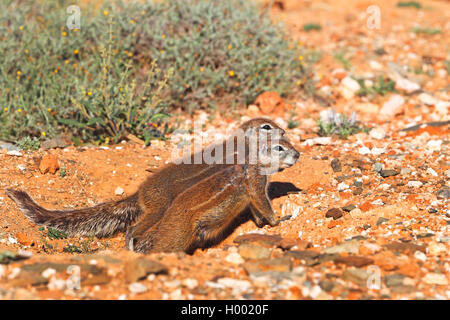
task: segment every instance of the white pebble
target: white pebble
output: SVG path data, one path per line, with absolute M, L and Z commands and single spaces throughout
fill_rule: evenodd
M 147 287 L 141 283 L 135 282 L 130 284 L 129 287 L 130 292 L 137 294 L 146 292 L 147 291 Z
M 51 276 L 56 274 L 56 270 L 52 268 L 47 268 L 47 269 L 43 271 L 41 275 L 45 278 L 50 278 Z
M 417 251 L 414 253 L 414 257 L 419 260 L 422 261 L 426 261 L 427 259 L 426 255 L 422 252 L 421 251 Z
M 369 135 L 373 138 L 379 140 L 383 139 L 385 137 L 385 133 L 383 129 L 377 128 L 370 130 Z
M 408 187 L 413 188 L 420 188 L 423 184 L 422 182 L 418 181 L 408 181 Z
M 437 176 L 438 176 L 437 172 L 433 169 L 432 168 L 428 168 L 426 171 L 427 173 L 431 175 L 436 177 Z
M 240 264 L 244 263 L 244 261 L 242 257 L 237 253 L 229 253 L 225 259 L 227 262 L 235 264 Z
M 358 153 L 362 155 L 366 155 L 371 153 L 371 151 L 368 147 L 364 146 L 364 147 L 359 148 Z
M 117 187 L 115 191 L 115 194 L 117 195 L 121 195 L 125 192 L 124 191 L 121 187 Z

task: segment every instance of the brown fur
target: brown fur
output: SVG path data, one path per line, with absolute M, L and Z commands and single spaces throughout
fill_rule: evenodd
M 265 165 L 258 161 L 256 165 L 246 164 L 229 166 L 202 180 L 178 195 L 158 222 L 146 224 L 145 220 L 151 218 L 145 214 L 128 237 L 127 247 L 138 252 L 156 252 L 185 251 L 189 253 L 199 247 L 203 247 L 212 240 L 220 238 L 226 228 L 246 207 L 250 206 L 252 212 L 256 215 L 267 219 L 272 226 L 278 224 L 267 193 L 269 178 L 268 174 L 261 174 L 261 170 L 265 170 Z M 280 145 L 286 149 L 280 154 L 271 155 L 271 160 L 280 160 L 280 165 L 276 169 L 281 170 L 292 165 L 297 161 L 299 154 L 287 140 L 283 139 L 273 145 L 269 140 L 267 146 L 271 148 Z
M 144 229 L 146 229 L 160 220 L 163 214 L 172 203 L 176 196 L 203 179 L 233 164 L 171 164 L 165 166 L 151 176 L 141 185 L 136 193 L 123 200 L 104 203 L 89 208 L 64 211 L 60 210 L 52 211 L 44 209 L 35 203 L 25 192 L 11 189 L 6 190 L 7 195 L 15 201 L 23 213 L 32 221 L 39 225 L 50 226 L 66 232 L 71 236 L 82 235 L 95 235 L 99 237 L 109 236 L 118 231 L 124 231 L 138 219 L 141 215 L 146 217 Z M 261 118 L 255 118 L 244 123 L 238 128 L 244 131 L 250 128 L 254 128 L 261 132 L 263 125 L 270 125 L 269 137 L 273 136 L 278 137 L 284 135 L 284 130 L 270 120 Z M 264 222 L 255 217 L 256 223 L 261 226 Z

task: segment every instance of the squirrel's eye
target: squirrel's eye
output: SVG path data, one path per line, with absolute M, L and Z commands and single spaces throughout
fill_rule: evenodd
M 277 151 L 282 151 L 285 149 L 281 146 L 279 145 L 273 148 Z
M 271 130 L 272 129 L 270 125 L 266 124 L 262 126 L 262 129 L 267 130 Z

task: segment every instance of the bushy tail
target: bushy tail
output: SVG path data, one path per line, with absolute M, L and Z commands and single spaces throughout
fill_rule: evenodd
M 15 201 L 19 208 L 24 214 L 29 219 L 36 224 L 51 227 L 65 232 L 71 236 L 88 235 L 86 236 L 94 235 L 98 237 L 104 237 L 113 235 L 116 231 L 125 231 L 127 227 L 140 215 L 141 210 L 138 204 L 138 195 L 137 193 L 125 199 L 115 202 L 106 202 L 89 208 L 70 210 L 47 210 L 36 204 L 28 194 L 19 190 L 7 189 L 6 193 L 11 199 Z

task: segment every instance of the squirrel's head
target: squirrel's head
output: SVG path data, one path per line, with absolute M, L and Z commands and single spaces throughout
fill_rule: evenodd
M 298 152 L 292 144 L 285 138 L 279 139 L 271 139 L 266 142 L 261 143 L 258 149 L 258 162 L 263 174 L 271 174 L 284 169 L 290 167 L 296 163 L 300 156 L 300 152 Z
M 254 118 L 245 122 L 239 126 L 239 130 L 244 131 L 246 136 L 254 134 L 265 135 L 269 138 L 274 139 L 279 139 L 285 134 L 285 130 L 283 129 L 273 121 L 269 119 L 263 118 Z

